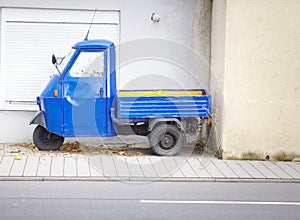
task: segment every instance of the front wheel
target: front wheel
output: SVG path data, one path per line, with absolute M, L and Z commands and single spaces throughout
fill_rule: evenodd
M 57 135 L 48 131 L 43 127 L 39 125 L 35 128 L 35 129 L 33 133 L 33 140 L 34 144 L 38 147 L 39 150 L 58 150 L 63 143 L 64 141 L 64 137 Z
M 173 156 L 179 153 L 181 150 L 183 146 L 184 142 L 184 137 L 180 130 L 175 126 L 170 124 L 160 124 L 152 130 L 148 137 L 149 138 L 150 146 L 153 152 L 158 155 L 165 156 Z

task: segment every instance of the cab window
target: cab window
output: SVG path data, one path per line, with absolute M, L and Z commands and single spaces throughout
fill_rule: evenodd
M 81 52 L 70 70 L 70 75 L 74 77 L 103 77 L 104 75 L 104 52 Z

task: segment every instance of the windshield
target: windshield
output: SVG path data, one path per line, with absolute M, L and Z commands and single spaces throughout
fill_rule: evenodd
M 69 62 L 76 50 L 77 49 L 72 49 L 67 55 L 62 58 L 62 60 L 61 64 L 60 64 L 57 66 L 60 72 L 62 72 L 65 68 L 66 66 Z
M 74 77 L 103 77 L 104 75 L 104 51 L 100 52 L 101 51 L 96 52 L 92 51 L 84 51 L 79 54 L 79 55 L 76 61 L 70 70 L 70 75 Z

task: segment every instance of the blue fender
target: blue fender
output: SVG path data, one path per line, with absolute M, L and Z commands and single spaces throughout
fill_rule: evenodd
M 42 126 L 46 128 L 46 125 L 44 115 L 42 111 L 38 111 L 40 112 L 37 112 L 35 116 L 33 118 L 29 124 L 31 125 L 33 124 L 37 124 Z

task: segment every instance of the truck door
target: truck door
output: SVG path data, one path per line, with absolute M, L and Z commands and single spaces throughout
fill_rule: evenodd
M 106 56 L 106 50 L 92 49 L 85 50 L 81 49 L 78 53 L 78 55 L 64 81 L 64 85 L 63 120 L 64 120 L 63 127 L 64 135 L 68 137 L 89 136 L 105 136 L 107 132 L 106 125 L 107 116 L 106 99 Z

